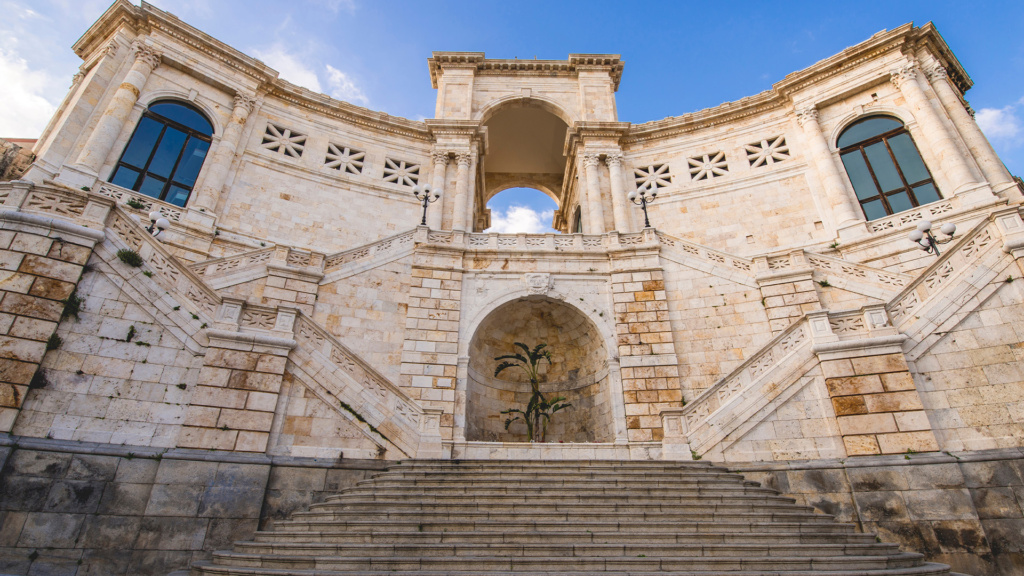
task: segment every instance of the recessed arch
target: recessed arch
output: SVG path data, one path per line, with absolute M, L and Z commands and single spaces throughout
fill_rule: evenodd
M 174 90 L 155 90 L 139 98 L 139 104 L 143 104 L 146 110 L 154 104 L 162 102 L 174 102 L 197 109 L 203 114 L 213 127 L 212 139 L 219 140 L 223 133 L 223 127 L 220 121 L 219 112 L 206 98 L 199 97 L 189 100 L 189 93 L 184 93 Z M 227 112 L 230 113 L 230 107 Z
M 836 153 L 839 149 L 837 144 L 840 136 L 845 130 L 857 122 L 867 117 L 880 116 L 888 116 L 903 123 L 907 130 L 913 132 L 916 126 L 916 122 L 910 111 L 904 108 L 884 105 L 873 106 L 870 112 L 858 112 L 854 111 L 842 116 L 830 133 L 828 137 L 828 144 L 831 151 Z
M 493 100 L 481 109 L 479 117 L 481 124 L 485 124 L 495 115 L 505 109 L 529 107 L 542 109 L 558 117 L 569 127 L 579 120 L 561 105 L 555 101 L 545 97 L 536 96 L 509 95 Z

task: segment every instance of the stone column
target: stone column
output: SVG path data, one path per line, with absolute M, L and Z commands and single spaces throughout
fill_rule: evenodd
M 984 177 L 991 185 L 1006 184 L 1013 184 L 1012 178 L 987 139 L 978 126 L 972 114 L 967 111 L 950 82 L 945 67 L 937 66 L 927 73 L 932 86 L 960 134 L 977 161 Z
M 602 234 L 605 232 L 604 227 L 604 219 L 601 198 L 598 176 L 598 166 L 600 162 L 600 157 L 596 154 L 586 154 L 583 159 L 583 163 L 586 171 L 587 209 L 590 230 L 585 231 L 590 234 Z
M 138 41 L 131 44 L 135 55 L 135 60 L 123 82 L 117 90 L 90 136 L 76 163 L 94 174 L 98 172 L 113 146 L 152 71 L 159 65 L 161 57 L 160 53 Z
M 957 148 L 955 142 L 942 122 L 940 115 L 933 107 L 918 80 L 918 68 L 916 64 L 908 64 L 891 71 L 891 81 L 902 93 L 913 110 L 921 132 L 947 177 L 951 192 L 957 192 L 974 183 L 974 179 L 967 164 Z
M 623 233 L 631 231 L 628 209 L 626 205 L 626 197 L 623 185 L 623 179 L 621 166 L 622 162 L 622 155 L 621 153 L 607 155 L 606 161 L 609 168 L 609 175 L 611 183 L 611 190 L 615 228 L 618 232 Z
M 435 193 L 441 193 L 443 198 L 444 186 L 446 178 L 446 170 L 449 160 L 449 153 L 445 151 L 435 151 L 432 155 L 433 162 L 432 187 Z M 442 225 L 442 208 L 444 201 L 440 204 L 432 209 L 428 209 L 427 220 L 427 226 L 433 230 L 440 230 Z
M 255 103 L 254 99 L 245 95 L 237 94 L 234 99 L 234 107 L 231 117 L 224 130 L 220 141 L 212 156 L 207 164 L 208 170 L 203 186 L 199 191 L 195 201 L 195 205 L 210 211 L 214 211 L 225 183 L 238 146 L 245 123 Z
M 810 152 L 810 160 L 815 167 L 819 178 L 827 196 L 829 203 L 834 211 L 835 222 L 838 228 L 858 222 L 863 219 L 853 202 L 844 180 L 839 171 L 833 158 L 818 121 L 818 111 L 813 106 L 797 111 L 798 123 L 802 126 Z
M 452 225 L 453 230 L 466 230 L 467 211 L 470 169 L 469 171 L 472 158 L 470 153 L 458 153 L 456 156 L 457 167 L 457 177 Z

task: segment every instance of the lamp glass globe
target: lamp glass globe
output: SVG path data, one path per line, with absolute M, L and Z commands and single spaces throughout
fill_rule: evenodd
M 910 232 L 908 236 L 911 241 L 915 242 L 919 242 L 923 237 L 923 232 L 919 230 L 915 230 Z
M 941 230 L 942 233 L 951 236 L 955 233 L 956 229 L 955 224 L 951 223 L 946 223 L 942 225 Z
M 925 220 L 921 222 L 917 225 L 917 230 L 924 231 L 928 231 L 931 229 L 932 223 L 929 221 Z

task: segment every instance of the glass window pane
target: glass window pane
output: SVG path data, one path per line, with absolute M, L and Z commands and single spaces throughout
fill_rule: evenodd
M 922 205 L 937 201 L 941 199 L 936 188 L 931 182 L 914 188 L 914 193 L 919 205 Z
M 878 191 L 869 172 L 866 164 L 860 151 L 856 151 L 841 155 L 842 160 L 859 199 L 864 199 L 879 195 Z
M 131 189 L 133 188 L 138 179 L 139 172 L 123 166 L 116 167 L 116 169 L 110 180 L 110 182 L 116 185 Z
M 122 157 L 121 161 L 139 168 L 143 168 L 148 160 L 156 142 L 164 125 L 150 118 L 143 117 L 140 121 L 127 146 Z
M 883 143 L 879 142 L 864 149 L 879 185 L 884 193 L 902 188 L 904 185 L 899 175 L 888 151 Z
M 148 173 L 155 174 L 162 177 L 169 177 L 181 152 L 187 136 L 186 134 L 173 128 L 167 127 L 163 137 L 160 141 L 147 170 Z
M 188 188 L 194 186 L 197 176 L 201 168 L 210 144 L 195 137 L 189 139 L 173 179 L 176 182 L 182 184 Z
M 894 213 L 901 212 L 913 208 L 913 205 L 910 200 L 909 195 L 905 192 L 900 192 L 886 197 Z
M 867 220 L 872 220 L 885 217 L 887 214 L 881 200 L 874 200 L 862 204 Z
M 929 179 L 930 177 L 916 147 L 908 134 L 904 133 L 888 139 L 889 144 L 902 172 L 908 183 L 912 184 L 918 182 Z
M 883 133 L 902 127 L 902 123 L 895 119 L 890 117 L 879 116 L 860 121 L 846 129 L 839 138 L 837 143 L 840 148 L 844 148 L 851 145 L 864 141 Z
M 180 186 L 172 185 L 169 190 L 165 199 L 168 202 L 178 206 L 184 207 L 190 194 L 189 190 Z
M 168 102 L 153 104 L 149 107 L 149 111 L 156 114 L 193 129 L 202 134 L 208 135 L 212 135 L 213 131 L 211 124 L 198 112 L 184 105 Z
M 161 193 L 165 184 L 163 180 L 147 175 L 142 182 L 142 183 L 138 190 L 141 193 L 159 199 Z

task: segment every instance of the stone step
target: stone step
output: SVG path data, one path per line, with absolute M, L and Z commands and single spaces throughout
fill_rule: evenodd
M 309 556 L 305 557 L 271 554 L 243 554 L 231 552 L 214 552 L 213 564 L 296 570 L 339 571 L 366 570 L 452 570 L 491 572 L 541 571 L 574 573 L 579 572 L 632 571 L 706 571 L 775 570 L 781 572 L 797 570 L 811 571 L 848 570 L 877 570 L 912 567 L 921 564 L 921 555 L 910 553 L 878 556 L 832 557 L 819 556 L 801 557 L 778 556 L 774 557 L 608 557 L 604 558 L 584 557 L 537 556 L 527 557 L 470 556 L 462 557 L 365 557 Z
M 215 565 L 211 562 L 201 561 L 195 563 L 191 576 L 475 576 L 482 573 L 478 571 L 460 570 L 363 570 L 341 571 L 282 569 Z M 929 563 L 923 563 L 917 566 L 876 570 L 848 569 L 826 570 L 797 570 L 782 572 L 775 570 L 753 570 L 731 571 L 732 573 L 745 576 L 816 576 L 968 576 L 949 572 L 947 565 Z M 667 576 L 665 571 L 648 571 L 628 570 L 624 571 L 604 570 L 599 572 L 608 576 Z M 713 574 L 723 574 L 720 570 L 673 570 L 670 576 L 709 576 Z M 525 570 L 514 572 L 518 576 L 558 576 L 564 572 Z
M 493 471 L 465 472 L 461 471 L 446 473 L 442 471 L 398 473 L 392 470 L 372 476 L 370 480 L 403 479 L 418 479 L 439 480 L 455 482 L 520 480 L 527 481 L 559 480 L 578 481 L 582 480 L 631 482 L 633 483 L 660 480 L 674 482 L 723 482 L 740 484 L 746 482 L 741 475 L 728 473 L 684 473 L 663 471 L 633 472 L 608 471 L 604 472 L 573 472 L 567 471 L 550 473 L 526 471 Z M 755 481 L 749 484 L 759 485 Z
M 706 491 L 682 491 L 675 493 L 664 491 L 653 493 L 645 491 L 638 494 L 626 491 L 601 489 L 587 490 L 556 489 L 537 491 L 498 488 L 433 491 L 418 489 L 401 490 L 389 486 L 375 491 L 371 486 L 348 490 L 342 494 L 330 496 L 323 503 L 347 502 L 355 500 L 389 501 L 402 502 L 413 499 L 420 502 L 443 503 L 451 502 L 484 503 L 532 502 L 542 504 L 558 502 L 605 503 L 640 503 L 649 502 L 663 504 L 668 503 L 698 505 L 712 503 L 765 503 L 793 505 L 796 499 L 767 493 L 723 492 L 710 489 Z
M 395 477 L 360 481 L 355 484 L 354 489 L 366 487 L 376 488 L 399 487 L 442 488 L 446 491 L 460 489 L 504 487 L 536 490 L 561 488 L 577 490 L 619 490 L 627 488 L 631 491 L 640 490 L 661 490 L 665 491 L 706 490 L 712 489 L 732 492 L 743 491 L 777 493 L 776 490 L 759 486 L 754 483 L 726 482 L 711 480 L 648 480 L 639 485 L 636 481 L 613 479 L 503 479 L 459 481 L 452 479 L 415 479 Z
M 473 498 L 434 496 L 421 502 L 414 497 L 404 498 L 383 496 L 379 499 L 371 495 L 354 495 L 311 505 L 309 513 L 335 513 L 348 510 L 371 512 L 477 512 L 486 511 L 491 513 L 523 515 L 534 514 L 573 514 L 583 516 L 618 513 L 631 515 L 645 512 L 701 515 L 725 513 L 813 513 L 813 507 L 799 506 L 786 501 L 780 502 L 749 502 L 729 500 L 725 502 L 706 501 L 695 503 L 690 503 L 681 499 L 652 502 L 624 497 L 605 501 L 595 498 L 585 499 L 506 496 L 494 496 Z
M 698 522 L 690 520 L 664 521 L 637 519 L 621 522 L 595 522 L 583 524 L 578 522 L 528 521 L 515 521 L 506 519 L 473 521 L 460 518 L 448 521 L 409 520 L 406 516 L 383 524 L 377 520 L 338 520 L 329 523 L 333 531 L 323 531 L 318 535 L 328 539 L 355 531 L 361 533 L 445 533 L 468 532 L 492 534 L 532 532 L 553 533 L 588 531 L 596 535 L 621 533 L 638 534 L 677 534 L 682 537 L 706 534 L 714 536 L 790 534 L 813 535 L 859 535 L 852 524 L 829 522 L 795 522 L 777 521 L 773 522 L 741 521 Z M 271 532 L 260 532 L 267 538 L 276 533 L 301 534 L 308 538 L 316 531 L 311 532 L 309 524 L 299 523 L 293 520 L 275 520 L 275 530 Z
M 675 544 L 704 545 L 750 543 L 763 544 L 866 544 L 877 543 L 874 535 L 850 532 L 824 531 L 817 527 L 811 532 L 800 532 L 792 529 L 780 530 L 776 524 L 762 533 L 752 532 L 698 532 L 694 529 L 686 532 L 637 531 L 619 531 L 617 526 L 606 526 L 604 530 L 584 530 L 578 525 L 558 525 L 562 530 L 549 529 L 527 530 L 527 526 L 505 524 L 501 529 L 466 531 L 438 530 L 436 525 L 412 524 L 405 526 L 392 525 L 387 531 L 372 531 L 380 526 L 376 523 L 366 523 L 365 527 L 349 525 L 347 531 L 334 533 L 312 533 L 308 531 L 260 531 L 255 534 L 253 542 L 302 542 L 387 544 L 404 543 L 464 543 L 468 544 L 513 543 L 523 544 L 548 543 L 555 539 L 563 543 L 585 543 L 606 544 L 639 542 L 653 544 Z
M 523 543 L 437 543 L 429 544 L 401 543 L 379 544 L 357 543 L 237 542 L 232 550 L 236 553 L 290 556 L 387 557 L 475 557 L 484 556 L 507 557 L 582 557 L 586 558 L 611 557 L 646 557 L 650 558 L 673 557 L 741 557 L 750 558 L 776 556 L 801 557 L 840 556 L 881 556 L 899 553 L 898 545 L 882 543 L 846 544 L 815 543 L 810 545 L 790 543 L 756 544 L 689 544 L 683 543 L 667 544 L 645 543 L 566 543 L 552 537 L 549 542 Z

